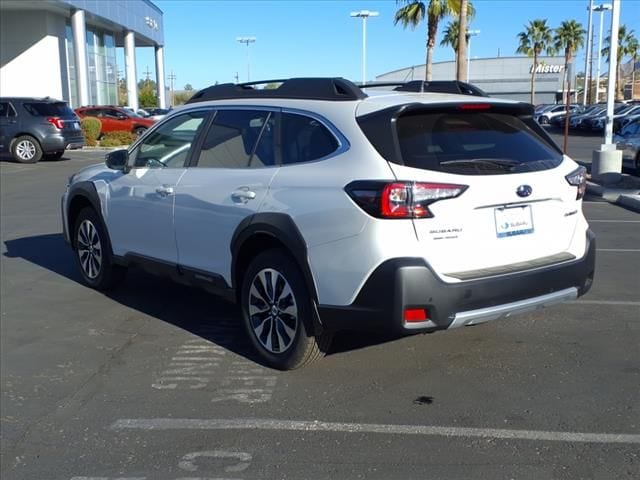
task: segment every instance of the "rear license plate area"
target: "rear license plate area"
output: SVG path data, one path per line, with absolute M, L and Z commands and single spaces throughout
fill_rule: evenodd
M 494 208 L 494 213 L 496 232 L 496 237 L 501 238 L 510 237 L 519 235 L 530 234 L 534 232 L 531 205 L 523 205 L 524 206 Z

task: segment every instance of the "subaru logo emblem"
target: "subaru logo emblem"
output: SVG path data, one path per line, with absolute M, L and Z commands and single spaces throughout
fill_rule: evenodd
M 519 197 L 527 197 L 531 195 L 532 191 L 532 187 L 528 185 L 521 185 L 517 188 L 516 192 Z

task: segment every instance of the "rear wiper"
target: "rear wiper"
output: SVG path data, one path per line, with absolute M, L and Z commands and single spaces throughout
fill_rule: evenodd
M 516 166 L 521 164 L 522 162 L 516 160 L 508 159 L 498 159 L 479 158 L 475 159 L 463 159 L 451 160 L 439 162 L 440 165 L 465 164 L 478 164 L 476 163 L 488 164 L 504 166 Z

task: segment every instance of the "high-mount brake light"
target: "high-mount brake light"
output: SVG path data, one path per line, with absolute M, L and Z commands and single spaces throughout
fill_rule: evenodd
M 54 126 L 59 129 L 63 129 L 64 122 L 65 121 L 57 117 L 50 117 L 46 119 L 46 120 Z
M 582 199 L 584 197 L 586 190 L 586 167 L 580 166 L 575 170 L 564 177 L 570 185 L 578 187 L 577 188 L 576 200 Z
M 414 182 L 407 181 L 395 182 L 370 181 L 355 181 L 344 187 L 350 197 L 364 210 L 369 214 L 377 218 L 398 219 L 430 218 L 434 216 L 428 205 L 441 200 L 455 198 L 462 194 L 469 187 L 465 185 L 452 184 L 444 183 Z
M 491 104 L 487 103 L 469 103 L 465 104 L 461 104 L 457 106 L 458 110 L 467 111 L 484 111 L 489 110 L 492 108 Z

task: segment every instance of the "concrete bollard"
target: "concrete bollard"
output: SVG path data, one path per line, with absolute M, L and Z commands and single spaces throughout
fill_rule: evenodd
M 602 144 L 600 150 L 593 150 L 592 157 L 591 173 L 592 179 L 605 185 L 611 185 L 619 182 L 622 177 L 622 151 L 616 150 L 616 146 L 612 144 Z

